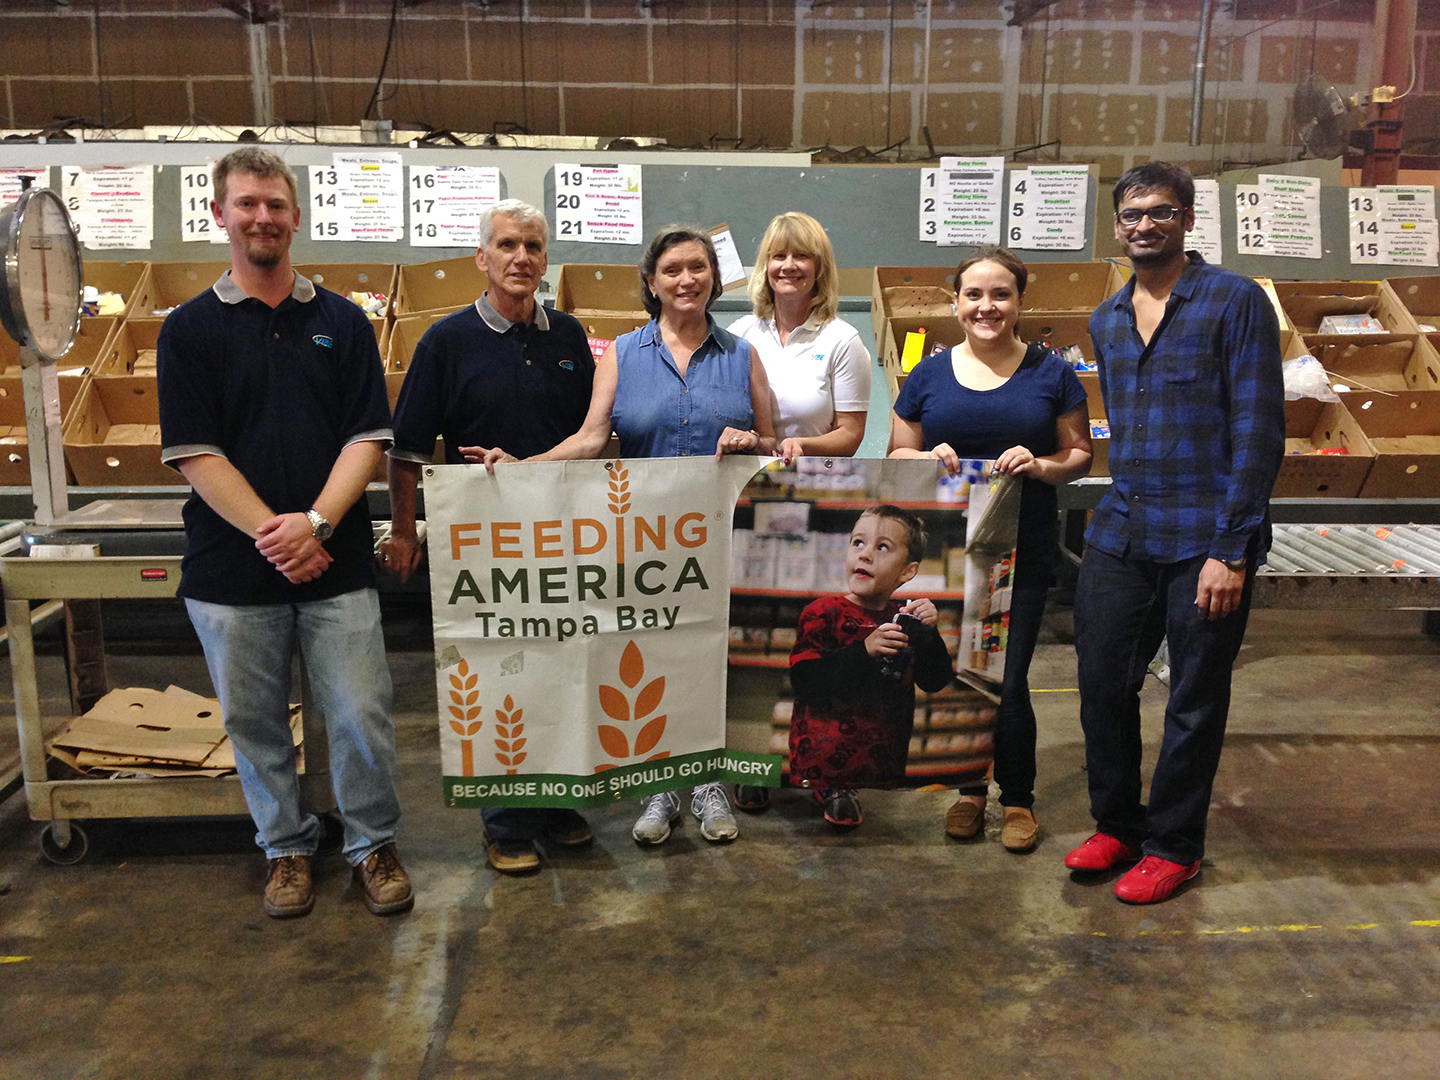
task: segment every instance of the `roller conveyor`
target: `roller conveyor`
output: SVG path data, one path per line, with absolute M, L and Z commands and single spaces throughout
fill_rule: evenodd
M 1268 562 L 1260 569 L 1255 586 L 1255 606 L 1277 608 L 1440 609 L 1440 525 L 1276 524 Z

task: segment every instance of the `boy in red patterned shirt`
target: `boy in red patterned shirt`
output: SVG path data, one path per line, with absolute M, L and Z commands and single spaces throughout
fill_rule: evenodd
M 790 782 L 812 788 L 831 824 L 854 827 L 862 820 L 855 787 L 895 787 L 903 781 L 912 728 L 916 685 L 932 693 L 948 685 L 954 675 L 950 657 L 936 630 L 937 611 L 930 599 L 893 600 L 893 593 L 918 572 L 926 541 L 923 523 L 916 515 L 890 504 L 864 510 L 853 528 L 846 557 L 847 593 L 815 600 L 802 613 L 789 667 L 796 696 L 790 732 Z

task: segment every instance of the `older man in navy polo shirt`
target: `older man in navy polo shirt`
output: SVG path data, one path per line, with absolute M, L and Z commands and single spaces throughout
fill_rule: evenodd
M 1118 899 L 1135 904 L 1163 901 L 1200 870 L 1211 791 L 1220 758 L 1229 706 L 1231 673 L 1246 627 L 1254 575 L 1270 546 L 1269 499 L 1284 453 L 1284 421 L 1279 326 L 1271 303 L 1254 281 L 1211 265 L 1185 247 L 1185 234 L 1194 224 L 1194 184 L 1185 169 L 1155 161 L 1128 171 L 1114 187 L 1115 233 L 1134 267 L 1132 282 L 1096 309 L 1089 325 L 1111 428 L 1111 488 L 1093 515 L 1075 598 L 1075 632 L 1091 806 L 1098 830 L 1064 860 L 1072 870 L 1095 872 L 1139 860 L 1114 886 Z M 1164 731 L 1147 804 L 1142 804 L 1139 690 L 1162 635 L 1169 639 L 1171 676 Z
M 375 591 L 370 519 L 361 496 L 390 436 L 390 420 L 375 335 L 358 307 L 292 271 L 289 249 L 300 219 L 295 176 L 279 157 L 256 146 L 230 152 L 215 165 L 213 215 L 229 238 L 233 266 L 212 288 L 176 309 L 166 320 L 157 345 L 162 459 L 180 471 L 195 489 L 184 510 L 188 543 L 179 587 L 205 651 L 259 843 L 269 860 L 263 910 L 273 917 L 302 916 L 314 907 L 311 864 L 322 831 L 317 818 L 301 811 L 289 717 L 291 652 L 297 640 L 327 729 L 335 795 L 344 824 L 344 854 L 355 869 L 368 908 L 379 915 L 412 908 L 413 892 L 394 845 L 400 810 L 396 791 L 392 693 Z
M 392 520 L 391 536 L 381 546 L 381 565 L 407 579 L 421 560 L 416 528 L 416 491 L 421 466 L 432 460 L 437 436 L 443 437 L 447 463 L 460 464 L 471 458 L 493 463 L 544 453 L 581 428 L 590 400 L 595 365 L 584 330 L 574 317 L 536 303 L 534 297 L 547 267 L 548 225 L 541 210 L 516 199 L 489 206 L 481 215 L 476 263 L 488 278 L 487 290 L 475 303 L 432 325 L 420 339 L 397 401 L 389 471 Z M 574 810 L 554 808 L 492 808 L 483 810 L 489 861 L 503 873 L 526 873 L 540 867 L 534 841 L 542 836 L 561 846 L 583 846 L 594 838 L 584 818 Z

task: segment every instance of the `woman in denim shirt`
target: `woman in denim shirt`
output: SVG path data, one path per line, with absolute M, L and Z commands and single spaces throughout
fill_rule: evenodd
M 618 338 L 597 362 L 589 411 L 581 430 L 547 453 L 528 460 L 560 460 L 598 457 L 603 451 L 613 430 L 619 436 L 621 457 L 723 456 L 728 453 L 776 453 L 770 409 L 770 388 L 756 348 L 715 325 L 707 310 L 722 291 L 717 257 L 711 239 L 700 229 L 674 224 L 661 229 L 652 239 L 640 267 L 642 301 L 651 318 L 646 326 Z M 722 782 L 713 782 L 695 787 L 691 806 L 707 841 L 729 841 L 739 834 Z M 632 833 L 638 843 L 660 844 L 681 818 L 681 793 L 671 790 L 647 798 Z

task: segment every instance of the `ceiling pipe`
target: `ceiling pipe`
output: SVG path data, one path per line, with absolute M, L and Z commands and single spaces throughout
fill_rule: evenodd
M 1206 61 L 1213 13 L 1213 0 L 1202 0 L 1199 31 L 1194 68 L 1190 121 L 1189 146 L 1199 146 L 1202 142 L 1202 126 Z

